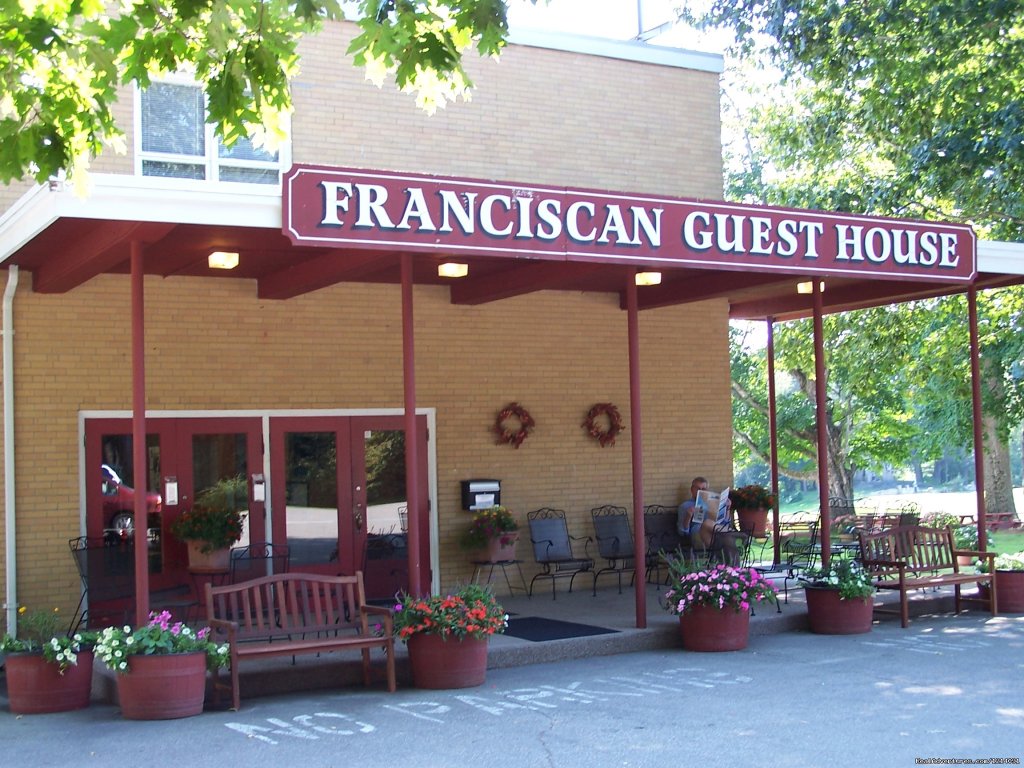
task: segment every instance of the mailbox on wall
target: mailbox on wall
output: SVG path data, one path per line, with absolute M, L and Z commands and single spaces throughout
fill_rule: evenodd
M 488 508 L 492 506 L 500 505 L 501 484 L 500 480 L 487 479 L 461 480 L 462 509 L 472 511 Z

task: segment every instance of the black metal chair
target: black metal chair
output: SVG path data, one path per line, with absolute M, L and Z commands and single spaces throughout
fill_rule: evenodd
M 673 507 L 658 505 L 649 505 L 644 508 L 644 529 L 646 544 L 645 567 L 645 578 L 648 583 L 663 584 L 661 573 L 665 571 L 665 577 L 667 581 L 668 573 L 665 557 L 683 549 L 690 550 L 690 536 L 678 533 L 678 510 Z M 652 581 L 652 575 L 656 577 Z
M 622 577 L 625 572 L 631 575 L 631 583 L 635 576 L 634 538 L 630 529 L 627 511 L 624 507 L 605 505 L 591 510 L 599 555 L 606 561 L 606 565 L 593 573 L 593 594 L 596 595 L 597 580 L 602 574 L 613 573 L 618 576 L 618 592 L 622 594 Z
M 535 561 L 542 567 L 542 571 L 534 576 L 530 583 L 529 593 L 531 597 L 536 580 L 546 578 L 551 579 L 553 599 L 556 599 L 555 580 L 561 578 L 568 578 L 570 593 L 575 576 L 593 570 L 594 562 L 587 552 L 591 537 L 585 537 L 585 557 L 574 556 L 571 542 L 581 538 L 569 536 L 565 511 L 549 508 L 542 508 L 528 513 L 527 520 Z
M 93 537 L 81 536 L 69 539 L 69 547 L 79 573 L 82 593 L 71 622 L 70 631 L 75 631 L 80 627 L 94 628 L 134 622 L 135 568 L 135 548 L 133 542 L 111 537 Z M 189 610 L 197 604 L 187 583 L 152 591 L 149 600 L 151 609 L 179 611 L 187 621 Z
M 284 573 L 289 571 L 290 551 L 287 545 L 266 542 L 253 544 L 246 546 L 233 548 L 230 553 L 229 583 L 233 584 L 276 573 Z

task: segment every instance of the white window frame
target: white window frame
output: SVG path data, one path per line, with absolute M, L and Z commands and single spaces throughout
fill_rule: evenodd
M 142 147 L 142 89 L 136 84 L 134 88 L 134 174 L 143 177 L 143 161 L 150 161 L 203 165 L 205 178 L 200 180 L 183 177 L 150 175 L 145 178 L 186 181 L 204 181 L 213 183 L 246 184 L 263 188 L 276 186 L 268 183 L 240 181 L 220 181 L 220 168 L 253 168 L 263 170 L 275 169 L 279 173 L 276 185 L 280 187 L 282 174 L 291 166 L 291 138 L 281 142 L 278 148 L 278 158 L 276 162 L 219 157 L 219 140 L 211 123 L 205 123 L 205 155 L 202 159 L 197 155 L 184 155 L 162 152 L 144 151 Z M 194 79 L 186 75 L 179 74 L 163 77 L 152 82 L 201 88 Z M 283 125 L 286 135 L 291 136 L 291 125 L 290 114 L 283 117 Z

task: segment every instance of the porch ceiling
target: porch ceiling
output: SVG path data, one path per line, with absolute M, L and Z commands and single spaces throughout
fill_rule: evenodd
M 154 198 L 152 189 L 132 188 L 139 182 L 116 180 L 115 192 L 84 200 L 68 200 L 68 193 L 40 188 L 27 195 L 0 220 L 0 261 L 32 272 L 34 291 L 54 294 L 69 291 L 100 274 L 128 274 L 131 241 L 143 242 L 146 275 L 255 280 L 259 299 L 280 301 L 343 282 L 400 283 L 399 252 L 391 250 L 351 250 L 293 245 L 280 229 L 280 196 L 267 192 L 206 198 L 183 187 Z M 637 269 L 632 266 L 501 257 L 415 253 L 413 261 L 415 284 L 448 285 L 453 304 L 481 304 L 542 290 L 616 293 L 625 307 L 624 287 Z M 649 309 L 716 298 L 727 299 L 733 319 L 790 319 L 812 315 L 812 296 L 797 294 L 796 283 L 811 280 L 813 275 L 661 266 L 662 285 L 638 288 L 639 309 Z M 962 292 L 964 284 L 826 277 L 823 298 L 826 313 L 843 311 Z M 1024 283 L 1024 245 L 980 243 L 978 287 L 987 288 Z M 214 250 L 239 252 L 240 265 L 232 270 L 209 269 L 206 257 Z M 447 259 L 469 263 L 469 277 L 456 280 L 438 277 L 436 266 Z

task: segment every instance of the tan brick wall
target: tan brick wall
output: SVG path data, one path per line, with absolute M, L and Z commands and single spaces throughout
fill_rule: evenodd
M 511 47 L 498 62 L 474 59 L 469 66 L 477 86 L 472 101 L 427 116 L 416 108 L 411 96 L 373 87 L 341 54 L 352 32 L 339 24 L 304 45 L 303 74 L 295 86 L 294 161 L 706 198 L 721 198 L 717 75 L 535 48 Z M 442 583 L 468 579 L 469 568 L 454 542 L 470 517 L 459 509 L 459 479 L 501 477 L 505 502 L 524 520 L 526 511 L 542 506 L 565 508 L 577 536 L 590 532 L 589 508 L 608 503 L 631 506 L 631 451 L 626 316 L 614 295 L 543 292 L 476 307 L 451 305 L 445 288 L 420 287 L 415 290 L 418 406 L 436 408 Z M 173 278 L 146 280 L 147 404 L 150 409 L 393 408 L 402 406 L 401 309 L 397 286 L 341 285 L 285 302 L 259 301 L 252 281 Z M 74 605 L 78 581 L 66 543 L 80 527 L 78 411 L 130 408 L 129 285 L 125 276 L 101 276 L 63 296 L 31 294 L 31 275 L 24 274 L 15 304 L 16 341 L 18 577 L 21 603 Z M 731 480 L 730 405 L 728 386 L 727 305 L 717 301 L 641 313 L 641 373 L 646 503 L 677 504 L 695 473 L 706 474 L 714 487 Z M 521 401 L 537 419 L 537 429 L 520 450 L 495 445 L 490 431 L 496 412 L 511 399 Z M 627 427 L 614 447 L 603 449 L 579 427 L 588 408 L 599 401 L 617 403 Z M 132 172 L 131 157 L 109 155 L 92 166 L 98 172 Z M 118 108 L 131 139 L 131 101 L 128 92 Z M 15 198 L 15 186 L 0 191 L 0 208 Z
M 445 288 L 421 287 L 415 291 L 418 406 L 436 408 L 442 580 L 446 585 L 470 575 L 455 542 L 469 516 L 459 510 L 459 480 L 492 476 L 503 480 L 503 501 L 519 514 L 544 505 L 566 509 L 576 535 L 590 531 L 588 509 L 607 502 L 631 507 L 631 461 L 626 316 L 611 296 L 545 292 L 478 307 L 451 306 Z M 400 296 L 396 286 L 343 285 L 285 302 L 260 302 L 247 281 L 172 278 L 146 280 L 147 405 L 150 409 L 393 408 L 402 406 Z M 23 602 L 53 601 L 73 593 L 77 580 L 65 542 L 79 531 L 78 411 L 130 408 L 129 283 L 125 276 L 102 276 L 62 297 L 20 292 L 15 302 L 19 572 Z M 640 315 L 646 502 L 676 504 L 694 473 L 706 473 L 716 486 L 730 481 L 729 388 L 714 383 L 727 381 L 726 304 L 710 303 L 650 311 Z M 496 445 L 490 431 L 496 412 L 510 400 L 519 400 L 537 419 L 537 428 L 520 450 Z M 627 428 L 614 447 L 602 448 L 579 427 L 588 408 L 599 401 L 614 401 L 623 412 Z
M 293 160 L 385 170 L 413 170 L 435 174 L 721 199 L 722 187 L 718 78 L 717 74 L 523 46 L 509 46 L 498 61 L 468 56 L 467 67 L 476 87 L 469 103 L 458 103 L 429 116 L 414 106 L 414 96 L 398 92 L 389 82 L 380 90 L 364 79 L 363 70 L 350 66 L 337 52 L 347 50 L 352 26 L 337 24 L 303 47 L 302 71 L 294 90 L 297 116 L 294 123 Z

